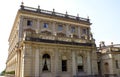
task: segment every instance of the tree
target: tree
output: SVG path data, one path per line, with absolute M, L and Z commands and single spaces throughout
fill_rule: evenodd
M 3 70 L 0 74 L 1 76 L 5 75 L 5 70 Z

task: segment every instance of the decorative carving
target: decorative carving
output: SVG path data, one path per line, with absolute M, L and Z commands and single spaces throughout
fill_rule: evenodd
M 49 35 L 53 34 L 49 31 L 45 30 L 46 31 L 41 31 L 41 33 L 48 35 Z
M 58 35 L 57 36 L 61 37 L 65 37 L 67 35 L 61 32 L 56 34 Z
M 24 29 L 24 32 L 28 32 L 35 33 L 35 30 L 31 29 L 32 28 L 30 28 Z

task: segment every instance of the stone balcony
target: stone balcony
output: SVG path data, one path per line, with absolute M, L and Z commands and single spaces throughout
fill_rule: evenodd
M 49 34 L 35 33 L 34 31 L 33 33 L 25 31 L 24 34 L 23 40 L 26 41 L 42 42 L 47 43 L 61 44 L 73 45 L 84 46 L 90 46 L 95 45 L 95 43 L 94 39 L 89 40 L 91 39 L 74 38 L 65 36 L 65 37 L 55 35 Z

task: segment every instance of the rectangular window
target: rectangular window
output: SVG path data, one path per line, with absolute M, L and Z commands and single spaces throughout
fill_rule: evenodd
M 44 23 L 43 27 L 46 28 L 48 28 L 48 23 Z
M 78 72 L 84 71 L 83 70 L 83 66 L 82 65 L 78 65 L 77 69 L 78 67 Z
M 71 33 L 75 33 L 75 27 L 71 27 Z
M 117 70 L 119 68 L 118 61 L 118 60 L 115 61 L 116 65 Z
M 32 26 L 33 22 L 31 20 L 27 20 L 27 26 Z
M 87 30 L 86 29 L 82 29 L 82 34 L 87 34 Z
M 63 26 L 62 25 L 58 25 L 58 31 L 62 31 L 63 30 Z
M 62 71 L 67 71 L 67 60 L 62 60 Z

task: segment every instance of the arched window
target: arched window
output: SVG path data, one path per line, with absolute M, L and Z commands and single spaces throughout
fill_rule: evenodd
M 45 71 L 50 71 L 50 55 L 48 54 L 44 54 L 42 57 L 43 62 L 43 66 L 42 70 Z
M 77 66 L 78 72 L 83 71 L 83 57 L 79 55 L 77 58 Z

